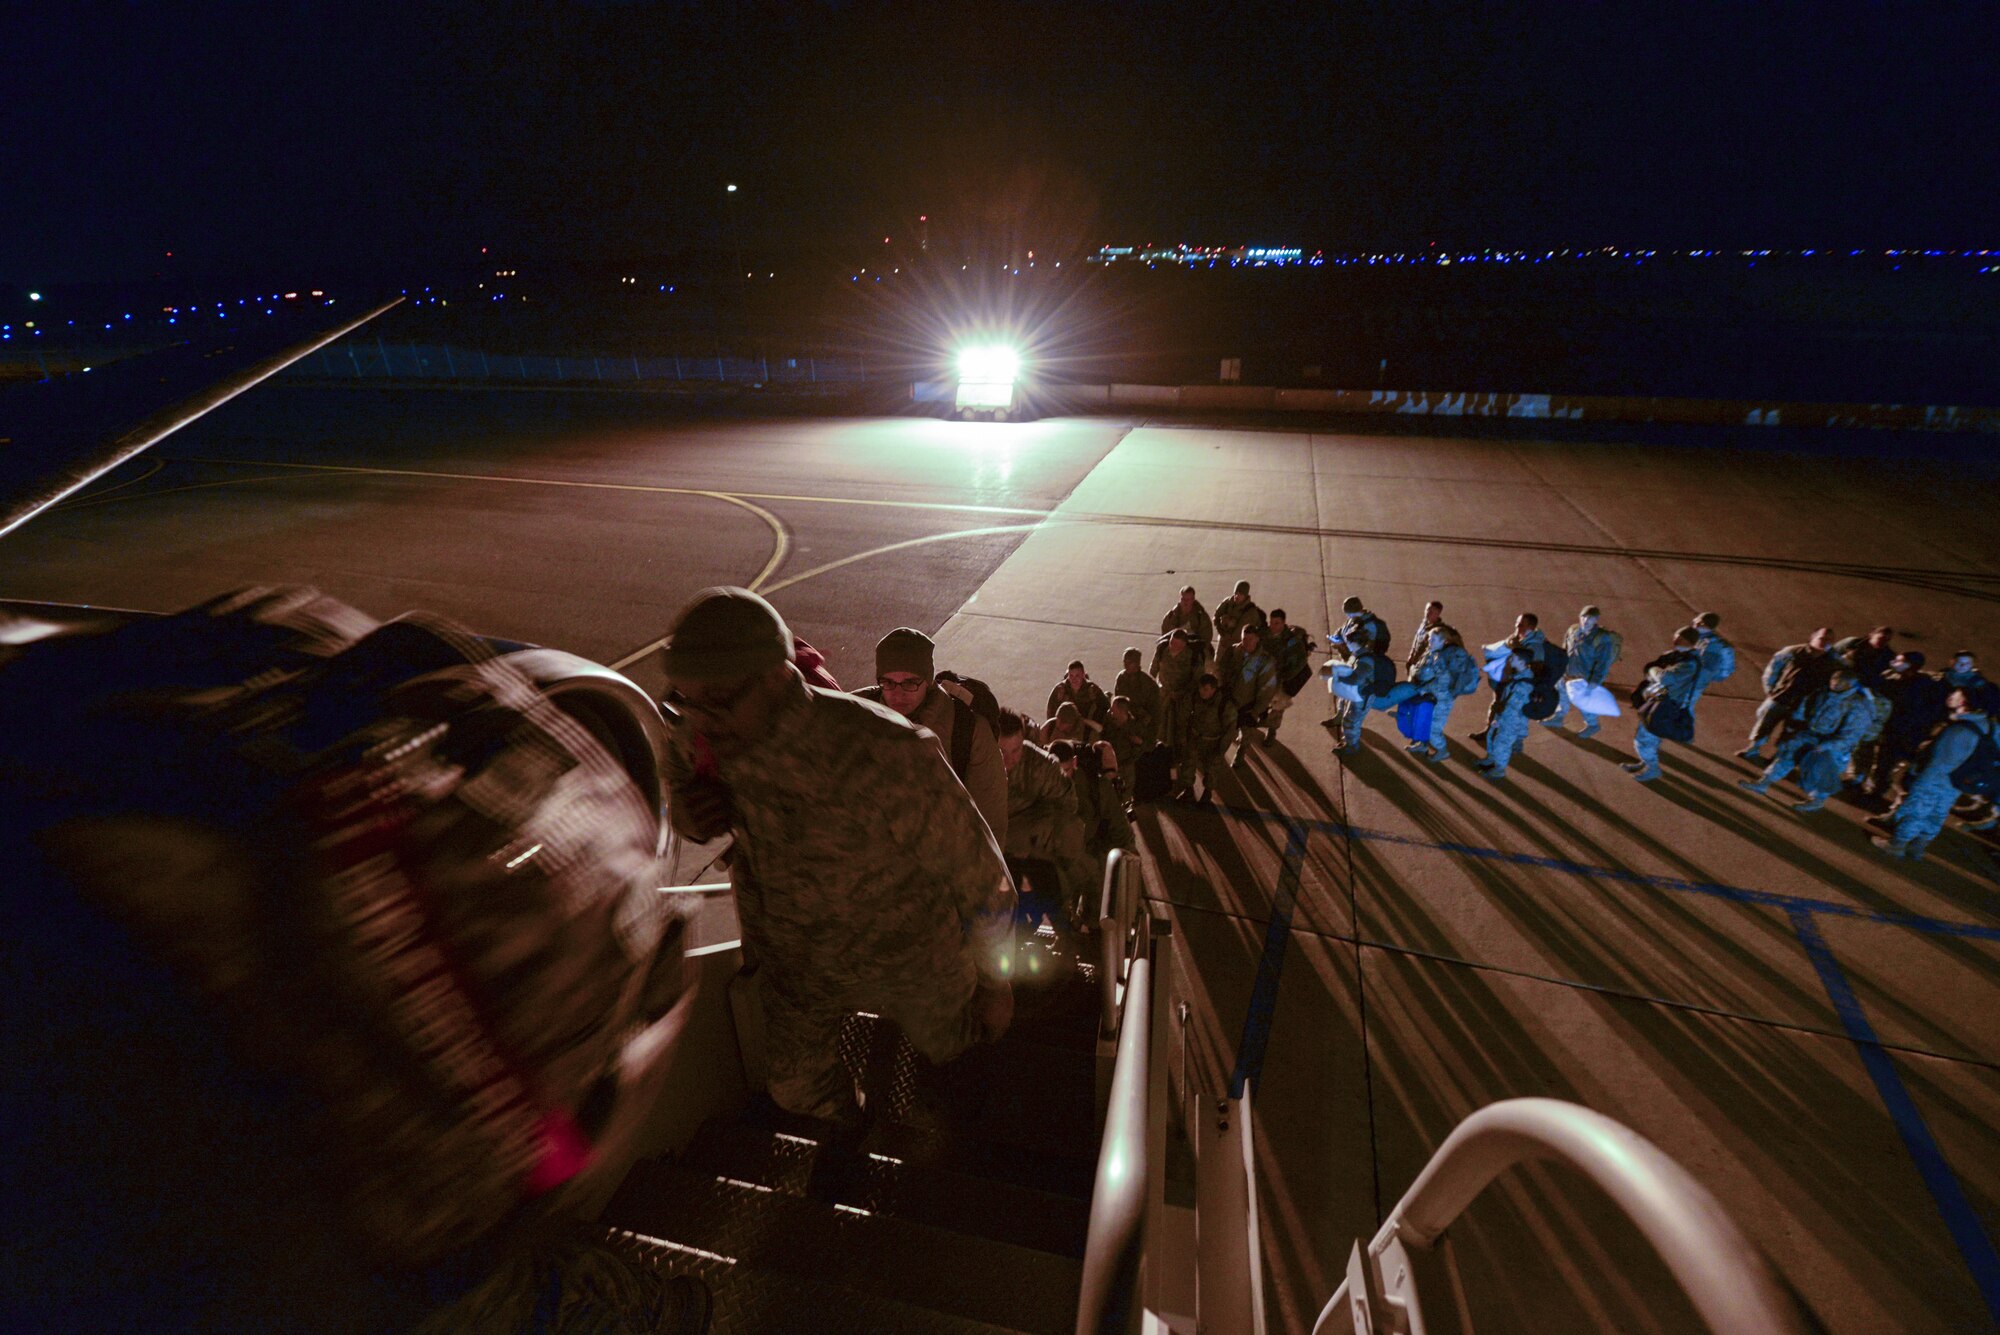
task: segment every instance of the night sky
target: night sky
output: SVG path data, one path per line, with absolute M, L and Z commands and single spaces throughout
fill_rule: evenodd
M 2000 244 L 2000 5 L 1295 6 L 543 3 L 521 6 L 408 3 L 86 4 L 10 5 L 0 66 L 0 284 L 131 278 L 171 271 L 409 265 L 476 251 L 605 261 L 714 244 L 725 234 L 723 183 L 734 181 L 752 245 L 856 244 L 928 212 L 942 225 L 1073 245 L 1125 240 L 1371 247 L 1560 245 L 1989 246 Z

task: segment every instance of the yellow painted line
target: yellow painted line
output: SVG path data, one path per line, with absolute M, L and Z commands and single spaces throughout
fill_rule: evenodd
M 226 459 L 181 455 L 186 462 L 245 467 L 270 467 L 323 472 L 497 482 L 648 493 L 714 496 L 729 495 L 749 500 L 1034 516 L 1041 517 L 1051 512 L 1039 509 L 945 503 L 733 491 L 727 493 L 705 489 L 642 484 L 380 468 L 371 467 Z
M 825 573 L 880 556 L 919 546 L 985 535 L 1034 531 L 1049 521 L 1035 523 L 984 527 L 923 536 L 849 555 L 796 574 L 757 590 L 768 596 Z M 609 665 L 615 671 L 621 671 L 663 647 L 667 637 L 663 636 L 635 650 Z
M 273 474 L 182 485 L 149 492 L 94 499 L 52 507 L 49 513 L 63 513 L 106 506 L 149 500 L 159 497 L 197 490 L 228 487 L 261 482 L 296 480 L 296 474 Z

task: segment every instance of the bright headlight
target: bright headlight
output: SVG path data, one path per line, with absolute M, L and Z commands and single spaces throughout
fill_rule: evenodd
M 959 355 L 958 364 L 961 380 L 982 383 L 1012 383 L 1019 373 L 1020 359 L 1014 348 L 1003 345 L 984 345 L 964 349 Z

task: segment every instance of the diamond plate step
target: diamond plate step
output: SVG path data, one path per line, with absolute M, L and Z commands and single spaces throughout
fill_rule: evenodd
M 838 1285 L 842 1289 L 1015 1330 L 1058 1335 L 1073 1328 L 1082 1264 L 1073 1259 L 992 1240 L 969 1238 L 896 1217 L 825 1205 L 746 1182 L 733 1182 L 689 1169 L 653 1163 L 638 1165 L 602 1216 L 608 1225 L 786 1275 Z
M 953 1171 L 948 1166 L 915 1164 L 873 1155 L 841 1203 L 953 1231 L 1080 1259 L 1083 1253 L 1089 1214 L 1087 1201 Z M 763 1130 L 736 1123 L 712 1121 L 704 1126 L 680 1161 L 683 1167 L 773 1188 L 792 1195 L 803 1195 L 819 1147 L 813 1140 L 790 1133 Z
M 890 1121 L 878 1122 L 863 1143 L 867 1150 L 922 1167 L 939 1168 L 981 1179 L 1007 1183 L 1038 1191 L 1087 1201 L 1094 1186 L 1096 1141 L 1071 1145 L 1051 1141 L 1030 1151 L 982 1137 L 974 1131 L 943 1127 L 926 1128 Z M 751 1104 L 736 1120 L 744 1127 L 782 1133 L 817 1142 L 828 1132 L 826 1123 L 784 1112 L 765 1101 Z
M 638 1233 L 613 1229 L 608 1238 L 609 1245 L 663 1271 L 696 1275 L 709 1286 L 713 1299 L 711 1335 L 1030 1335 L 1017 1329 L 917 1307 L 874 1294 L 860 1293 L 826 1279 L 761 1268 L 723 1255 L 690 1251 Z

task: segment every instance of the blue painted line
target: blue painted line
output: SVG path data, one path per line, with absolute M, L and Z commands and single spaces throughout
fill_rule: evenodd
M 1792 910 L 1789 916 L 1801 944 L 1811 959 L 1846 1034 L 1855 1044 L 1863 1063 L 1901 1139 L 1972 1276 L 1996 1324 L 2000 1324 L 2000 1256 L 1887 1052 L 1883 1048 L 1842 969 L 1809 910 Z
M 1279 980 L 1290 937 L 1309 830 L 1301 823 L 1291 824 L 1274 894 L 1264 947 L 1258 965 L 1229 1088 L 1231 1098 L 1241 1098 L 1246 1082 L 1259 1082 L 1275 1012 Z
M 1789 914 L 1796 911 L 1901 927 L 1934 935 L 2000 941 L 2000 926 L 1941 919 L 1925 915 L 1869 910 L 1848 904 L 1741 887 L 1580 863 L 1556 857 L 1518 853 L 1476 845 L 1428 839 L 1330 821 L 1300 819 L 1251 808 L 1228 806 L 1217 809 L 1231 816 L 1294 825 L 1335 837 L 1413 847 L 1490 861 L 1541 868 L 1585 878 L 1776 908 Z

